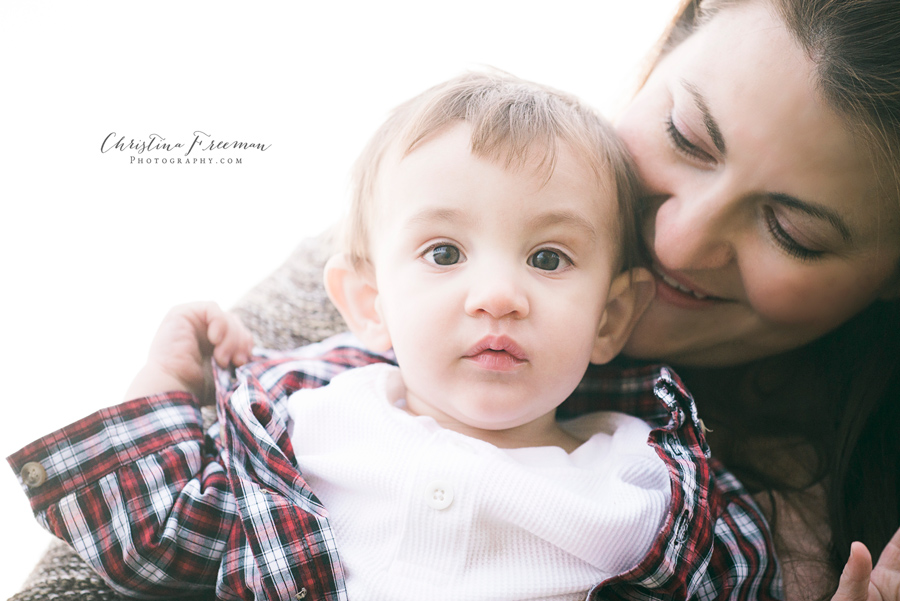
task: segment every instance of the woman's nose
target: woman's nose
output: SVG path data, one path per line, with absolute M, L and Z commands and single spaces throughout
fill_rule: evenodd
M 485 315 L 497 319 L 507 318 L 521 319 L 528 315 L 530 310 L 528 298 L 521 279 L 522 275 L 515 272 L 518 270 L 496 265 L 486 267 L 473 274 L 466 299 L 465 308 L 467 314 L 474 317 Z
M 735 258 L 734 236 L 737 211 L 735 202 L 724 194 L 709 193 L 688 198 L 672 196 L 659 200 L 652 227 L 652 246 L 654 253 L 663 266 L 672 269 L 715 269 L 727 266 Z

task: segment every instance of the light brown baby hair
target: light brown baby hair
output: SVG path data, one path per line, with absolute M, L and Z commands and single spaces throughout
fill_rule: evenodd
M 371 139 L 356 162 L 352 182 L 351 212 L 344 231 L 343 249 L 356 269 L 363 268 L 369 260 L 370 228 L 376 212 L 376 184 L 383 161 L 397 147 L 401 158 L 415 150 L 417 146 L 453 124 L 464 122 L 471 126 L 471 152 L 476 156 L 500 162 L 509 170 L 537 165 L 541 175 L 548 179 L 552 174 L 560 142 L 565 144 L 591 167 L 599 181 L 614 181 L 615 190 L 598 190 L 598 194 L 613 193 L 618 197 L 620 268 L 626 269 L 639 265 L 641 257 L 637 235 L 636 181 L 630 159 L 611 127 L 600 115 L 571 95 L 503 73 L 468 73 L 432 87 L 396 108 Z

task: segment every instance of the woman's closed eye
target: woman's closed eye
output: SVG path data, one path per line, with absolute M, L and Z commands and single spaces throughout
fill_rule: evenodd
M 766 226 L 775 243 L 787 253 L 791 256 L 804 261 L 809 261 L 817 259 L 824 255 L 825 251 L 808 248 L 799 242 L 789 234 L 779 220 L 774 209 L 770 206 L 766 206 L 762 208 Z
M 677 151 L 691 159 L 707 164 L 714 164 L 717 160 L 711 155 L 689 139 L 686 135 L 679 130 L 674 121 L 671 113 L 666 118 L 665 125 L 666 136 Z

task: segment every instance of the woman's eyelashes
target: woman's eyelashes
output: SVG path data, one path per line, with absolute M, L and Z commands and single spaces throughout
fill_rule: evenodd
M 824 255 L 825 251 L 811 249 L 797 242 L 785 229 L 779 221 L 774 209 L 771 207 L 767 206 L 763 208 L 763 213 L 766 226 L 771 236 L 778 246 L 791 256 L 804 261 L 809 261 L 817 259 Z
M 678 152 L 694 160 L 708 164 L 712 164 L 716 162 L 715 158 L 690 140 L 679 130 L 674 121 L 672 114 L 670 112 L 665 121 L 665 127 L 666 135 L 670 142 Z

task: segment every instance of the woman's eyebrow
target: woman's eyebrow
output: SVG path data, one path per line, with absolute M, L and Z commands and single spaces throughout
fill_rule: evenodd
M 845 242 L 851 242 L 852 238 L 850 228 L 839 214 L 828 208 L 807 202 L 783 193 L 773 193 L 768 195 L 772 200 L 790 208 L 803 212 L 815 218 L 826 221 L 837 230 Z M 700 112 L 706 129 L 716 148 L 725 156 L 726 152 L 726 145 L 720 129 L 709 109 L 705 98 L 699 89 L 691 82 L 682 79 L 681 83 L 694 99 L 695 105 Z
M 694 99 L 695 104 L 702 116 L 705 127 L 714 145 L 723 156 L 727 155 L 725 142 L 720 129 L 709 109 L 704 96 L 696 86 L 688 81 L 682 80 L 682 84 Z
M 789 195 L 780 193 L 772 193 L 768 195 L 772 200 L 790 208 L 800 211 L 818 219 L 824 220 L 831 224 L 839 233 L 845 242 L 852 242 L 852 237 L 850 229 L 846 223 L 839 214 L 828 208 L 806 202 Z

